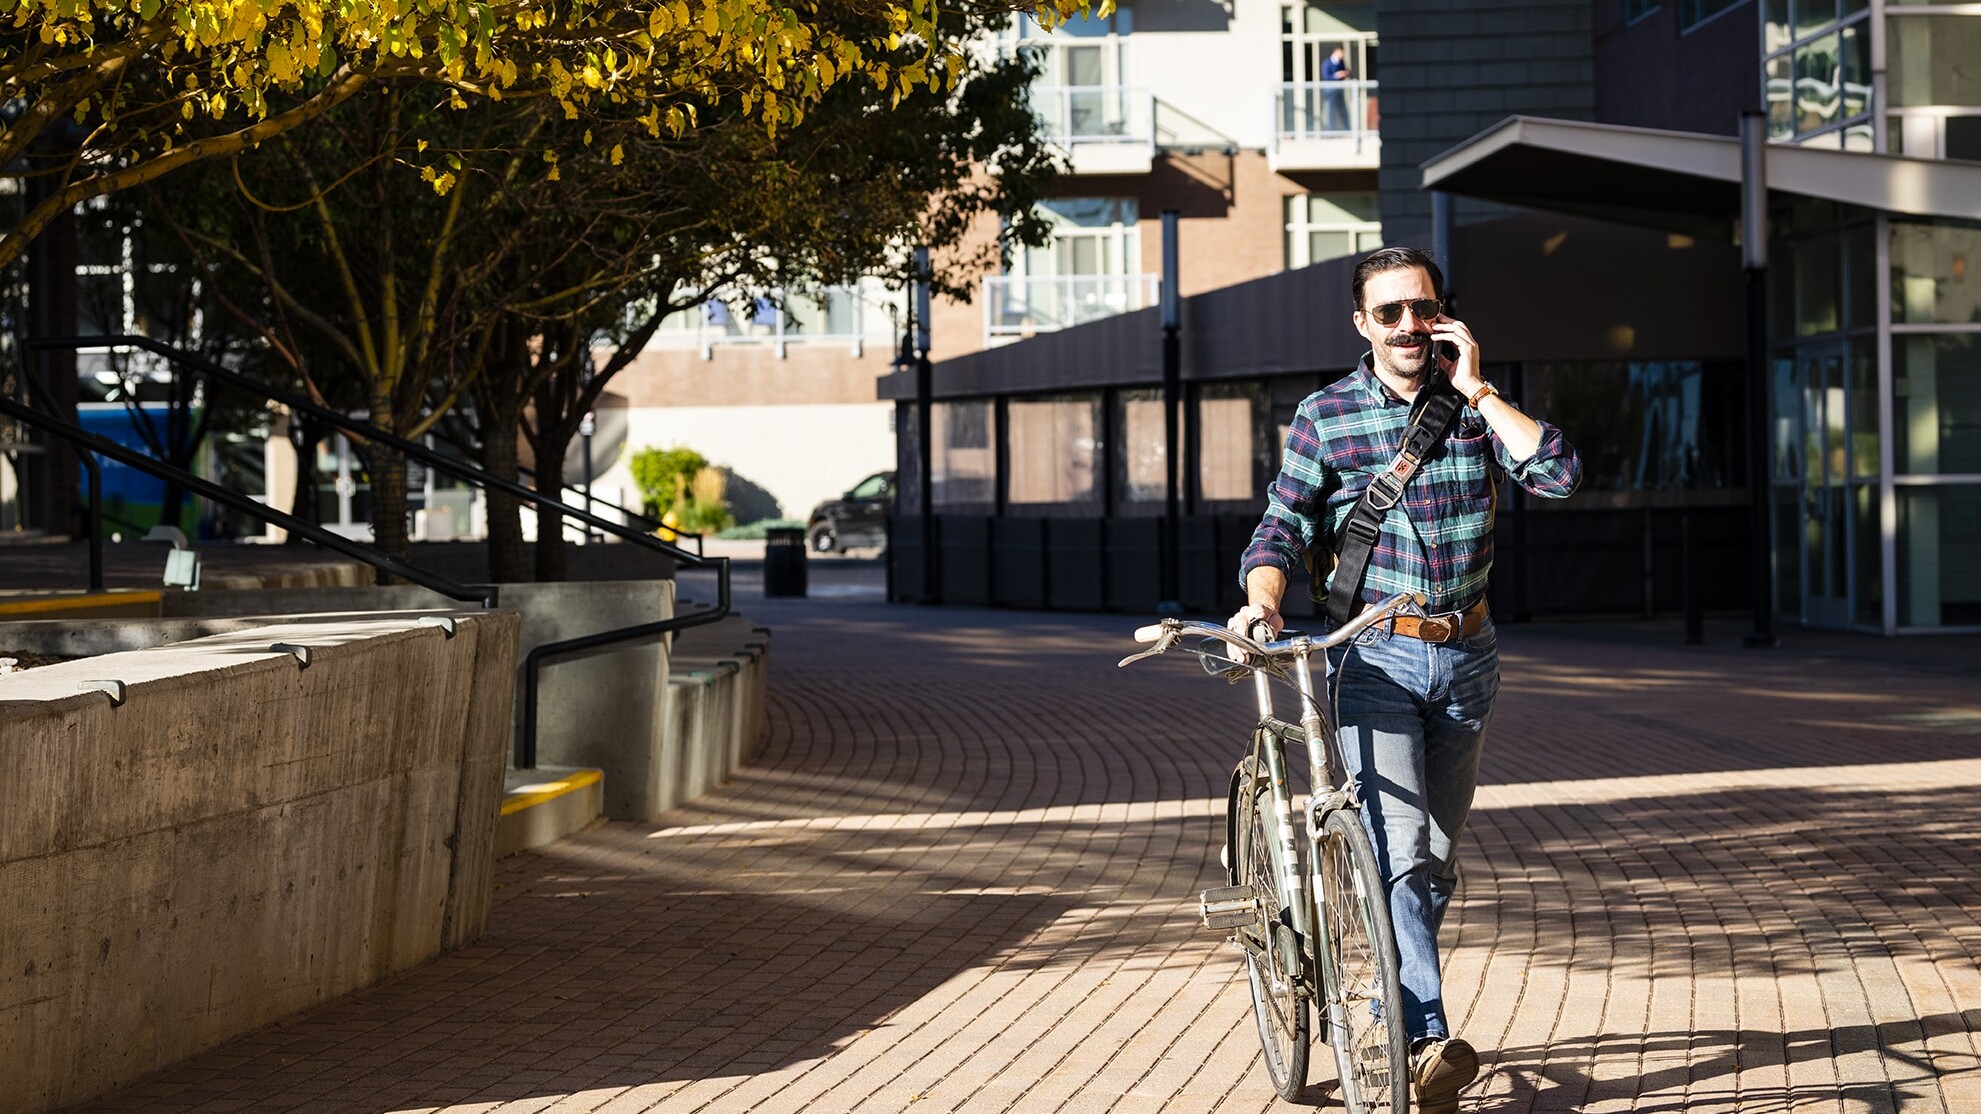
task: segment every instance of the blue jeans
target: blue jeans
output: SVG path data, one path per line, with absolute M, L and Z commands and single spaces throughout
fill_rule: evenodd
M 1351 644 L 1329 651 L 1330 692 L 1343 759 L 1358 781 L 1365 822 L 1386 880 L 1399 959 L 1406 1029 L 1410 1038 L 1449 1036 L 1442 1000 L 1437 934 L 1457 879 L 1456 851 L 1473 798 L 1483 738 L 1499 685 L 1496 633 L 1489 619 L 1477 634 L 1440 646 L 1390 632 L 1379 624 Z

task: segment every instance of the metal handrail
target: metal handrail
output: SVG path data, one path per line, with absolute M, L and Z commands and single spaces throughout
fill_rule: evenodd
M 497 589 L 493 586 L 470 587 L 423 570 L 357 541 L 339 535 L 221 487 L 199 477 L 64 421 L 36 408 L 0 394 L 0 412 L 63 438 L 78 449 L 90 472 L 94 513 L 101 494 L 97 466 L 88 453 L 97 453 L 157 477 L 177 483 L 201 497 L 244 512 L 300 534 L 372 566 L 386 570 L 456 600 L 479 602 L 484 608 L 497 606 Z M 94 531 L 92 591 L 102 589 L 100 531 Z
M 690 538 L 695 541 L 696 555 L 701 556 L 703 533 L 670 526 L 641 511 L 636 511 L 585 490 L 583 495 L 586 499 L 641 523 L 651 530 L 666 530 L 680 538 Z M 445 431 L 436 429 L 432 435 L 440 438 L 458 450 L 469 451 L 460 439 Z M 517 464 L 518 473 L 535 480 L 537 475 L 533 469 Z M 568 492 L 577 492 L 581 490 L 578 484 L 564 482 L 561 490 Z
M 77 349 L 85 347 L 129 347 L 149 351 L 202 374 L 324 420 L 335 428 L 396 449 L 404 455 L 486 489 L 493 489 L 568 516 L 694 568 L 713 568 L 717 574 L 717 604 L 686 615 L 539 645 L 527 655 L 525 669 L 523 730 L 516 747 L 516 767 L 535 768 L 540 667 L 550 659 L 570 657 L 616 643 L 641 641 L 720 620 L 731 610 L 729 558 L 698 555 L 635 529 L 598 516 L 480 468 L 447 458 L 427 447 L 280 388 L 273 387 L 200 356 L 139 336 L 125 334 L 90 337 L 34 338 L 24 342 L 31 349 Z M 233 506 L 231 494 L 193 476 L 194 483 L 185 486 L 204 497 Z M 208 491 L 222 491 L 228 498 L 209 496 Z M 417 581 L 418 577 L 393 569 L 389 570 Z M 321 541 L 305 529 L 303 535 Z

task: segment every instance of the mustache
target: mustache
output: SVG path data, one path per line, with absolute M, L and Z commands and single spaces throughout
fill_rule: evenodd
M 1390 346 L 1399 346 L 1411 344 L 1428 345 L 1431 340 L 1431 334 L 1427 332 L 1412 332 L 1393 335 L 1387 338 L 1385 343 Z

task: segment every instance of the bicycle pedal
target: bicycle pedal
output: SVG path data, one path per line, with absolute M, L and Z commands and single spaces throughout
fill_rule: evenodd
M 1204 926 L 1214 929 L 1234 928 L 1253 922 L 1257 917 L 1257 896 L 1254 887 L 1247 885 L 1208 888 L 1200 895 L 1200 912 Z

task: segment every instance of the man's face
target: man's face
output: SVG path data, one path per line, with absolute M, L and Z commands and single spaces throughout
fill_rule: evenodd
M 1419 319 L 1406 303 L 1438 297 L 1427 271 L 1419 266 L 1384 270 L 1369 276 L 1364 286 L 1362 306 L 1357 308 L 1353 318 L 1356 328 L 1370 344 L 1375 359 L 1389 372 L 1405 380 L 1422 377 L 1434 364 L 1434 352 L 1430 332 L 1431 321 Z M 1391 326 L 1380 325 L 1370 311 L 1375 306 L 1397 302 L 1405 303 L 1401 317 Z

